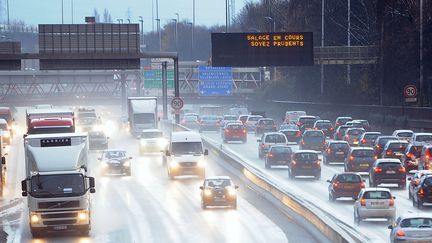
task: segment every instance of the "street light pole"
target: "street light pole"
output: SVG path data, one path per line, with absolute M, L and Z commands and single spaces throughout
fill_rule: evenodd
M 178 20 L 176 19 L 172 19 L 173 22 L 174 20 L 175 26 L 175 48 L 178 53 L 178 27 L 177 29 L 178 25 L 177 27 L 178 23 Z
M 143 35 L 143 17 L 141 16 L 139 16 L 139 21 L 141 24 L 141 31 L 140 35 L 141 39 L 140 43 L 142 47 L 144 44 L 144 39 L 143 41 L 144 36 Z
M 324 19 L 325 9 L 325 0 L 321 0 L 321 38 L 321 47 L 324 47 L 324 40 L 325 34 L 324 30 L 325 26 L 324 24 L 325 18 Z M 324 76 L 324 66 L 321 62 L 320 67 L 321 74 L 320 78 L 321 80 L 320 85 L 321 83 L 320 92 L 321 96 L 325 95 L 324 94 L 324 81 L 325 77 Z
M 74 21 L 74 0 L 71 0 L 71 22 L 73 25 Z
M 8 29 L 10 25 L 10 11 L 9 4 L 9 0 L 7 0 L 7 19 Z
M 347 41 L 348 49 L 351 45 L 351 37 L 350 39 L 351 34 L 350 31 L 351 27 L 350 18 L 351 0 L 348 0 L 348 7 L 347 20 L 348 24 L 347 33 Z M 351 83 L 351 67 L 349 63 L 347 66 L 347 84 L 350 85 Z
M 190 23 L 190 22 L 186 24 L 191 25 L 191 45 L 190 50 L 191 60 L 193 60 L 193 23 Z
M 225 32 L 228 33 L 228 0 L 226 0 L 225 3 L 226 21 Z
M 157 24 L 158 40 L 159 51 L 161 51 L 161 36 L 160 23 L 160 19 L 158 18 L 157 20 L 156 18 Z
M 62 24 L 64 24 L 64 2 L 65 1 L 61 0 L 61 14 Z
M 423 82 L 424 82 L 423 78 L 423 0 L 420 0 L 420 54 L 419 58 L 420 64 L 420 68 L 419 87 L 419 92 L 420 106 L 422 106 L 424 105 Z
M 194 51 L 193 53 L 194 41 L 194 36 L 195 22 L 196 24 L 195 19 L 196 7 L 195 0 L 193 0 L 193 15 L 192 28 L 191 32 L 192 30 L 191 39 L 191 58 L 193 61 L 193 55 Z
M 276 32 L 276 28 L 275 19 L 271 17 L 267 16 L 264 18 L 271 21 L 273 21 L 273 32 Z

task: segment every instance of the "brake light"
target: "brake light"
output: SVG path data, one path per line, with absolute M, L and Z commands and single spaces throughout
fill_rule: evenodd
M 391 150 L 387 150 L 386 153 L 387 155 L 391 155 L 392 153 L 392 151 Z
M 318 159 L 316 162 L 317 167 L 318 166 L 320 165 L 320 161 Z
M 377 154 L 376 156 L 375 154 L 374 159 L 377 160 L 378 158 Z
M 402 167 L 397 170 L 400 172 L 401 172 L 405 173 L 406 171 L 405 167 Z
M 301 136 L 301 132 L 299 130 L 296 134 L 296 137 L 300 137 Z
M 378 173 L 381 172 L 382 172 L 382 168 L 376 167 L 378 168 L 374 168 L 374 172 Z
M 389 200 L 389 206 L 394 206 L 394 199 L 392 196 Z
M 348 139 L 349 139 L 349 135 L 345 135 L 345 138 Z
M 302 145 L 306 144 L 304 143 L 306 142 L 302 141 Z
M 365 144 L 367 142 L 365 141 L 367 140 L 363 139 L 361 141 L 362 144 Z
M 292 160 L 291 163 L 292 165 L 296 165 L 298 163 L 294 160 Z
M 329 147 L 327 150 L 328 153 L 331 153 L 331 149 Z
M 365 185 L 363 181 L 362 181 L 360 185 L 360 188 L 365 188 Z
M 268 157 L 273 157 L 273 155 L 274 154 L 270 153 L 269 152 Z
M 415 155 L 412 153 L 408 153 L 407 156 L 409 158 L 411 158 Z
M 354 160 L 354 156 L 350 156 L 350 158 L 349 158 L 351 161 Z
M 425 157 L 427 160 L 430 158 L 429 154 L 426 154 Z
M 339 186 L 339 182 L 337 181 L 336 181 L 333 183 L 333 187 L 337 188 Z
M 332 131 L 335 129 L 332 127 L 330 127 L 329 130 Z
M 247 133 L 247 130 L 245 129 L 241 130 L 244 132 L 242 133 Z
M 361 206 L 366 206 L 366 199 L 365 198 L 361 198 L 360 202 Z
M 376 148 L 379 149 L 380 147 L 379 143 L 378 145 L 377 143 Z
M 424 191 L 422 187 L 419 191 L 419 195 L 420 197 L 424 197 Z
M 261 147 L 264 148 L 265 146 L 265 144 L 261 144 Z
M 398 231 L 397 229 L 396 235 L 400 237 L 402 237 L 406 236 L 405 232 L 403 230 L 399 229 Z
M 224 131 L 225 133 L 229 133 L 229 129 L 225 129 Z

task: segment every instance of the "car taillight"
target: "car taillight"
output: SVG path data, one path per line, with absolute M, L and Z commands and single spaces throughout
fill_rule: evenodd
M 300 137 L 301 136 L 301 132 L 299 130 L 296 134 L 296 137 Z
M 320 161 L 318 159 L 316 162 L 317 167 L 318 166 L 320 165 Z
M 351 160 L 354 160 L 354 156 L 350 156 L 349 159 L 349 160 L 353 161 Z
M 304 143 L 306 142 L 302 141 L 302 145 L 306 144 Z
M 374 168 L 374 172 L 378 173 L 381 172 L 382 172 L 382 168 L 376 167 L 378 168 Z
M 389 206 L 394 206 L 394 198 L 392 198 L 394 197 L 390 198 L 389 202 Z
M 362 144 L 365 144 L 367 142 L 365 141 L 367 140 L 363 139 L 361 141 Z
M 345 138 L 348 139 L 349 139 L 349 135 L 345 135 Z
M 330 127 L 329 130 L 332 131 L 335 129 L 332 127 Z
M 424 197 L 424 191 L 422 187 L 419 191 L 419 195 L 420 197 Z
M 327 153 L 331 153 L 331 149 L 329 147 L 327 150 Z
M 244 132 L 242 133 L 247 133 L 247 130 L 245 129 L 241 130 Z
M 229 129 L 224 129 L 225 134 L 226 133 L 229 133 Z
M 337 188 L 339 186 L 339 182 L 338 181 L 334 181 L 336 182 L 333 182 L 333 187 Z
M 400 237 L 402 237 L 406 236 L 405 232 L 403 230 L 399 229 L 398 231 L 397 229 L 396 235 Z
M 261 147 L 264 148 L 265 146 L 265 144 L 261 144 Z
M 377 160 L 378 158 L 377 154 L 376 156 L 375 154 L 374 159 Z
M 362 181 L 360 185 L 360 188 L 365 188 L 365 183 Z
M 378 145 L 377 143 L 376 148 L 379 149 L 380 147 L 379 143 Z
M 400 172 L 401 172 L 405 173 L 406 171 L 405 167 L 402 167 L 397 170 Z
M 360 202 L 361 206 L 366 206 L 366 199 L 365 198 L 361 198 Z
M 413 159 L 411 158 L 415 155 L 413 153 L 409 153 L 408 152 L 407 157 Z
M 273 155 L 274 154 L 270 153 L 269 152 L 268 157 L 273 157 Z
M 430 158 L 429 154 L 426 154 L 425 157 L 427 160 Z
M 291 163 L 294 167 L 297 163 L 295 160 L 292 160 Z
M 387 150 L 386 153 L 387 155 L 391 155 L 392 153 L 392 151 L 391 150 Z

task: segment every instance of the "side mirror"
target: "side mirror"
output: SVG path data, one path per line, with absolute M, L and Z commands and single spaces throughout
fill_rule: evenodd
M 139 139 L 142 137 L 138 136 L 136 138 L 137 140 L 141 140 Z
M 129 157 L 129 159 L 133 159 L 133 157 Z
M 4 165 L 6 164 L 6 158 L 5 157 L 1 157 L 1 164 Z
M 22 196 L 25 197 L 27 196 L 27 180 L 25 180 L 21 181 Z
M 389 229 L 393 229 L 393 225 L 389 225 L 388 228 Z
M 330 180 L 326 180 L 326 182 L 331 183 L 331 181 Z
M 101 158 L 97 158 L 98 161 L 99 159 L 99 161 L 103 159 Z
M 319 159 L 317 160 L 321 162 L 322 160 L 323 159 Z
M 90 188 L 94 188 L 95 186 L 95 181 L 94 177 L 88 177 L 89 179 L 89 186 Z
M 165 152 L 165 156 L 170 156 L 171 155 L 169 151 L 167 149 Z
M 202 186 L 198 187 L 201 189 L 199 190 L 204 190 L 204 187 Z
M 204 151 L 204 155 L 207 156 L 209 154 L 208 149 L 205 149 Z
M 90 193 L 95 193 L 96 192 L 95 188 L 90 188 L 89 192 L 90 190 Z
M 261 142 L 261 139 L 257 139 L 257 142 Z
M 410 177 L 408 177 L 407 180 L 410 181 L 413 179 Z
M 396 199 L 395 195 L 394 197 L 393 195 L 393 199 Z
M 240 187 L 237 185 L 235 185 L 234 188 L 237 189 Z

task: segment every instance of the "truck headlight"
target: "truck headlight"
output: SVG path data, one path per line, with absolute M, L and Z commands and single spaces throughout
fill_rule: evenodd
M 10 132 L 9 131 L 5 131 L 3 134 L 3 135 L 5 138 L 9 138 L 10 136 Z
M 236 194 L 236 190 L 234 188 L 230 187 L 227 188 L 227 189 L 229 196 L 235 196 Z
M 126 167 L 129 167 L 131 165 L 130 161 L 126 161 L 126 163 L 125 161 L 123 165 Z
M 212 195 L 212 191 L 209 189 L 205 189 L 204 191 L 204 195 L 207 196 L 211 196 Z
M 38 224 L 39 222 L 39 216 L 36 214 L 32 214 L 30 218 L 31 224 Z
M 197 166 L 200 167 L 205 167 L 206 166 L 206 162 L 203 160 L 201 160 L 197 162 Z
M 102 163 L 101 167 L 104 168 L 108 167 L 108 163 L 104 162 L 105 163 Z
M 173 168 L 178 168 L 179 167 L 179 163 L 176 161 L 174 160 L 170 162 L 170 167 Z
M 89 216 L 88 218 L 88 211 L 86 210 L 82 210 L 84 211 L 80 211 L 78 214 L 78 220 L 80 221 L 84 221 L 88 220 Z

